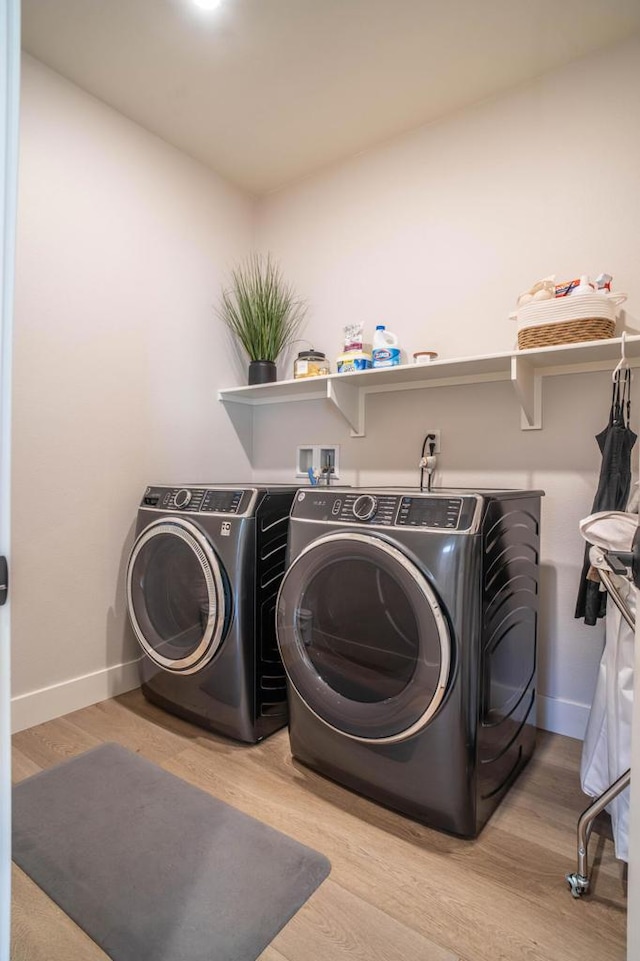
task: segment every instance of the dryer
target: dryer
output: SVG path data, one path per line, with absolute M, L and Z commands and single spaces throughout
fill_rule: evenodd
M 149 486 L 138 509 L 136 534 L 126 570 L 126 593 L 129 618 L 143 655 L 139 663 L 142 692 L 150 701 L 205 728 L 252 744 L 287 724 L 286 682 L 275 636 L 275 602 L 284 571 L 289 513 L 296 488 L 252 485 L 193 485 L 182 487 Z
M 299 491 L 293 504 L 289 532 L 288 567 L 278 596 L 277 635 L 289 685 L 289 734 L 294 758 L 363 795 L 433 827 L 465 837 L 475 837 L 534 752 L 536 726 L 536 658 L 539 558 L 540 491 L 475 491 L 353 490 L 333 488 Z

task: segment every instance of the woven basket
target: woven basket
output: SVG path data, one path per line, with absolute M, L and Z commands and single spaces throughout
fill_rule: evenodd
M 550 346 L 612 338 L 615 332 L 615 320 L 600 318 L 590 318 L 526 327 L 518 331 L 518 349 L 540 348 Z

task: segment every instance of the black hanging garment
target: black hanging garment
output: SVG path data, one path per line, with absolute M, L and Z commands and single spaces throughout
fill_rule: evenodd
M 609 421 L 606 428 L 595 437 L 602 454 L 602 460 L 598 486 L 591 513 L 610 510 L 624 511 L 628 502 L 631 480 L 631 452 L 638 436 L 629 428 L 631 370 L 627 368 L 615 372 Z M 576 618 L 584 618 L 585 624 L 593 626 L 606 612 L 606 592 L 600 591 L 599 582 L 588 579 L 590 545 L 586 544 L 575 614 Z

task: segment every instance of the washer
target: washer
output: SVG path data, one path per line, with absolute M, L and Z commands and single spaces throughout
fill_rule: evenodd
M 238 485 L 192 485 L 183 487 L 149 486 L 138 509 L 135 541 L 127 565 L 126 584 L 127 607 L 133 630 L 142 650 L 140 673 L 142 691 L 150 701 L 203 727 L 245 742 L 254 743 L 287 724 L 286 682 L 275 636 L 275 603 L 284 571 L 289 513 L 296 488 Z
M 466 837 L 475 837 L 534 751 L 536 715 L 536 642 L 538 599 L 540 491 L 441 491 L 424 493 L 408 490 L 336 489 L 297 492 L 289 529 L 288 568 L 278 596 L 277 636 L 288 680 L 292 756 L 350 789 L 438 829 Z

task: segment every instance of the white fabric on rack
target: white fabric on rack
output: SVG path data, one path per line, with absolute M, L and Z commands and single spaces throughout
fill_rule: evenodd
M 607 604 L 605 645 L 600 664 L 595 693 L 583 745 L 581 769 L 581 781 L 583 792 L 596 798 L 630 767 L 634 676 L 634 633 L 610 598 Z M 593 567 L 607 569 L 634 621 L 636 613 L 636 591 L 628 577 L 612 573 L 601 551 L 630 551 L 638 523 L 638 514 L 606 511 L 591 515 L 580 522 L 580 531 L 585 540 L 594 546 L 590 554 Z M 611 816 L 616 857 L 628 862 L 629 787 L 606 807 Z
M 633 485 L 626 508 L 626 512 L 638 514 L 640 511 L 640 485 L 637 480 Z

